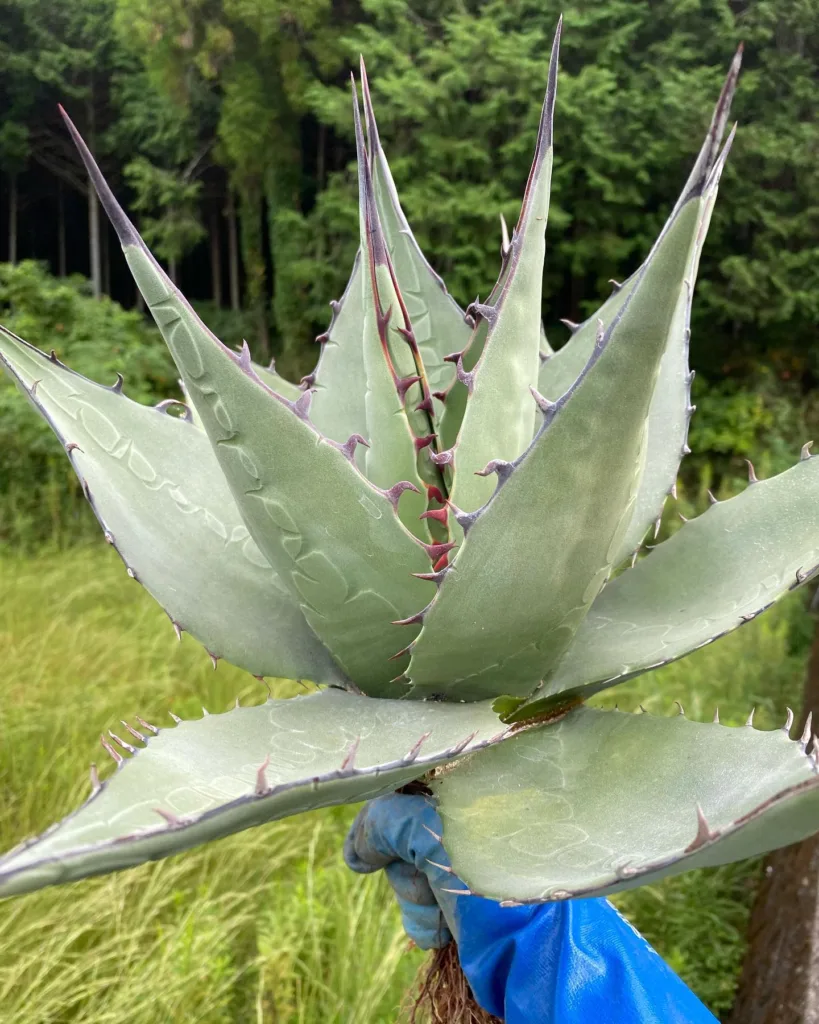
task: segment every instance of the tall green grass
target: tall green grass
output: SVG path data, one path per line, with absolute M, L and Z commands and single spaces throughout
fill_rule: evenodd
M 423 957 L 409 948 L 383 878 L 353 876 L 341 862 L 340 846 L 354 808 L 320 811 L 254 830 L 159 863 L 0 903 L 0 1019 L 6 1024 L 177 1024 L 387 1024 L 397 1018 L 402 999 Z M 168 620 L 110 552 L 95 547 L 23 560 L 0 559 L 0 848 L 7 848 L 71 810 L 88 792 L 88 763 L 104 757 L 95 739 L 100 731 L 136 714 L 161 723 L 171 710 L 184 717 L 228 709 L 238 695 L 243 703 L 260 702 L 267 695 L 263 685 L 222 663 L 214 673 L 205 652 L 187 635 L 179 645 Z M 780 725 L 786 704 L 798 701 L 803 659 L 792 643 L 802 622 L 798 598 L 686 660 L 610 693 L 598 702 L 671 714 L 678 699 L 692 718 L 710 718 L 718 700 L 723 721 L 741 723 L 754 703 L 760 728 Z M 689 875 L 621 896 L 619 906 L 717 1013 L 730 1005 L 758 865 L 746 864 Z

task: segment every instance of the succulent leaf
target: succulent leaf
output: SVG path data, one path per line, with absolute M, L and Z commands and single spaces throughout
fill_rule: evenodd
M 254 374 L 271 390 L 292 402 L 298 401 L 303 396 L 303 389 L 296 384 L 289 381 L 276 372 L 274 362 L 267 367 L 263 367 L 255 363 L 251 363 Z M 349 434 L 340 439 L 345 441 Z
M 146 746 L 134 748 L 131 758 L 108 745 L 119 760 L 115 774 L 94 791 L 84 805 L 55 826 L 0 859 L 0 898 L 156 860 L 256 825 L 318 807 L 361 801 L 398 788 L 435 767 L 499 740 L 504 733 L 491 709 L 485 705 L 455 705 L 375 700 L 330 689 L 312 695 L 245 707 L 191 721 L 145 736 Z
M 456 873 L 472 891 L 500 900 L 539 902 L 613 893 L 698 867 L 712 866 L 750 857 L 806 837 L 819 829 L 819 779 L 814 759 L 782 729 L 768 732 L 693 722 L 680 715 L 669 718 L 578 708 L 553 725 L 526 731 L 495 748 L 467 758 L 432 783 L 444 829 L 442 839 Z
M 476 474 L 493 459 L 514 460 L 522 453 L 533 436 L 537 408 L 527 400 L 529 389 L 537 384 L 540 363 L 542 282 L 545 257 L 545 230 L 548 213 L 553 152 L 553 122 L 561 26 L 559 22 L 551 54 L 547 91 L 543 106 L 534 157 L 518 221 L 492 302 L 469 307 L 477 320 L 475 333 L 482 334 L 481 320 L 486 322 L 485 337 L 476 365 L 465 381 L 469 393 L 455 449 L 451 493 L 454 504 L 469 512 L 482 506 L 492 494 L 492 481 Z
M 606 586 L 594 603 L 555 674 L 536 695 L 547 705 L 550 694 L 586 696 L 680 657 L 749 621 L 786 593 L 810 579 L 819 567 L 819 457 L 808 457 L 772 479 L 756 481 L 732 499 L 711 505 L 705 513 L 683 525 L 674 535 Z M 524 706 L 529 713 L 536 707 L 532 704 Z
M 688 361 L 690 312 L 700 255 L 708 228 L 721 174 L 733 134 L 720 155 L 720 149 L 739 73 L 742 50 L 741 46 L 735 56 L 714 111 L 709 129 L 691 173 L 660 236 L 668 230 L 681 207 L 693 193 L 699 195 L 700 218 L 693 228 L 694 240 L 685 277 L 688 283 L 681 291 L 675 315 L 669 329 L 667 343 L 650 409 L 640 485 L 630 527 L 623 537 L 615 559 L 616 564 L 631 555 L 660 514 L 666 497 L 675 483 L 680 462 L 686 450 L 688 427 L 692 412 Z M 555 401 L 567 390 L 582 371 L 593 350 L 598 321 L 608 325 L 618 313 L 635 286 L 636 275 L 618 286 L 596 314 L 576 329 L 568 343 L 541 366 L 538 389 L 549 401 Z
M 252 370 L 248 350 L 237 356 L 211 334 L 157 263 L 111 193 L 87 148 L 69 121 L 70 128 L 102 202 L 118 234 L 133 275 L 173 355 L 248 530 L 284 584 L 300 604 L 306 620 L 350 679 L 363 691 L 379 696 L 399 696 L 402 688 L 390 680 L 402 666 L 389 661 L 396 649 L 396 630 L 390 624 L 414 613 L 428 594 L 428 583 L 413 576 L 429 567 L 423 549 L 399 521 L 395 509 L 399 497 L 372 486 L 355 467 L 350 450 L 322 436 L 308 419 L 309 392 L 294 404 L 267 389 Z
M 314 393 L 310 418 L 321 433 L 340 443 L 354 435 L 367 436 L 367 424 L 364 389 L 361 384 L 365 379 L 362 321 L 363 308 L 361 256 L 358 252 L 350 278 L 342 298 L 331 303 L 333 314 L 328 330 L 316 340 L 322 344 L 320 357 L 312 377 Z M 359 448 L 355 455 L 356 464 L 363 472 L 364 464 L 363 448 Z
M 514 463 L 490 465 L 498 477 L 497 491 L 479 513 L 460 517 L 466 537 L 424 617 L 422 631 L 411 645 L 410 678 L 415 692 L 440 692 L 468 701 L 501 694 L 524 695 L 553 671 L 611 570 L 613 558 L 632 515 L 645 422 L 668 327 L 674 313 L 689 253 L 698 207 L 696 198 L 682 207 L 645 266 L 618 319 L 601 335 L 589 366 L 570 392 L 554 406 L 545 405 L 543 426 L 525 453 Z
M 189 421 L 131 401 L 117 388 L 107 388 L 84 378 L 0 327 L 0 362 L 59 438 L 110 543 L 116 547 L 131 575 L 146 587 L 179 629 L 189 632 L 213 655 L 260 675 L 310 679 L 319 683 L 344 682 L 344 677 L 304 619 L 302 612 L 249 535 L 204 433 Z
M 465 347 L 469 339 L 470 329 L 460 308 L 449 294 L 443 280 L 430 266 L 416 240 L 402 208 L 387 159 L 380 141 L 363 58 L 361 64 L 361 77 L 375 200 L 387 247 L 406 306 L 426 370 L 430 391 L 445 391 L 454 378 L 454 366 L 443 357 Z
M 359 207 L 363 310 L 363 340 L 366 389 L 365 400 L 367 435 L 371 440 L 364 458 L 366 476 L 377 486 L 388 489 L 397 479 L 407 480 L 416 487 L 402 501 L 399 513 L 407 529 L 429 541 L 426 525 L 420 518 L 426 510 L 427 502 L 418 466 L 420 457 L 429 466 L 428 454 L 416 446 L 416 440 L 430 434 L 431 416 L 419 409 L 411 419 L 410 410 L 429 396 L 422 362 L 416 363 L 408 338 L 412 338 L 412 326 L 408 319 L 387 248 L 374 196 L 372 179 L 361 128 L 357 92 L 353 82 L 353 104 L 359 175 Z M 420 431 L 418 419 L 424 420 Z

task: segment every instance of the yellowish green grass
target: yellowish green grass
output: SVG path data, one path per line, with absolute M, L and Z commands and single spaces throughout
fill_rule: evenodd
M 341 861 L 340 846 L 354 808 L 316 812 L 249 832 L 156 864 L 0 903 L 0 1019 L 6 1024 L 177 1024 L 387 1024 L 393 1020 L 423 956 L 409 947 L 384 880 L 351 875 Z M 95 548 L 23 560 L 0 559 L 0 848 L 7 849 L 69 811 L 88 793 L 88 762 L 106 759 L 97 742 L 99 732 L 139 713 L 150 721 L 167 722 L 170 709 L 184 717 L 228 709 L 238 696 L 243 703 L 260 702 L 267 695 L 263 684 L 221 663 L 215 673 L 205 652 L 187 635 L 179 645 L 168 620 L 110 552 Z M 800 612 L 793 602 L 688 659 L 606 695 L 599 703 L 673 714 L 673 699 L 681 701 L 690 717 L 709 719 L 719 701 L 722 720 L 739 724 L 756 703 L 758 726 L 768 729 L 783 722 L 785 704 L 797 702 L 803 666 L 788 644 Z M 624 896 L 618 902 L 716 1012 L 729 1006 L 757 867 L 741 865 L 690 875 Z

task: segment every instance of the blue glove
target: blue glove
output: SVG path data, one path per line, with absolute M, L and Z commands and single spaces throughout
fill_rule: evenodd
M 456 939 L 461 966 L 481 1008 L 511 1024 L 703 1024 L 717 1024 L 714 1016 L 607 900 L 599 898 L 507 908 L 481 897 L 446 891 L 467 888 L 450 872 L 448 858 L 440 842 L 441 822 L 427 797 L 392 794 L 367 803 L 354 821 L 343 848 L 347 866 L 363 874 L 384 868 L 397 896 L 406 932 L 422 949 L 439 948 Z

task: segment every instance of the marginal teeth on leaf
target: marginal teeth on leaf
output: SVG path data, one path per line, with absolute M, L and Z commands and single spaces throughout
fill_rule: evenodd
M 170 717 L 171 717 L 176 724 L 182 723 L 182 719 L 178 716 L 173 713 L 174 712 L 169 712 Z
M 139 716 L 134 715 L 136 719 L 140 725 L 147 729 L 155 735 L 158 735 L 159 729 L 149 723 Z
M 126 730 L 135 738 L 143 743 L 147 742 L 147 738 L 141 733 L 125 721 L 121 719 L 121 723 Z
M 399 500 L 402 494 L 407 491 L 411 491 L 415 493 L 420 493 L 419 489 L 412 483 L 408 481 L 399 481 L 383 493 L 393 506 L 397 510 Z
M 575 333 L 581 325 L 577 323 L 568 319 L 561 319 L 560 322 L 564 324 L 570 331 L 571 333 Z
M 680 702 L 675 700 L 674 702 L 678 708 L 679 709 L 678 714 L 680 716 L 684 716 L 685 714 L 684 709 L 681 703 Z
M 440 452 L 429 451 L 429 457 L 433 463 L 438 466 L 450 465 L 453 461 L 454 457 L 454 449 L 451 448 Z
M 693 852 L 713 839 L 717 838 L 718 833 L 712 831 L 698 802 L 696 806 L 697 822 L 697 831 L 695 837 L 692 841 L 685 849 L 684 853 L 689 853 Z
M 448 888 L 440 887 L 440 891 L 450 893 L 461 896 L 474 896 L 475 894 L 473 891 L 467 888 L 465 889 L 452 889 Z
M 807 441 L 803 446 L 800 453 L 800 461 L 805 461 L 811 457 L 811 449 L 814 443 L 813 441 Z
M 750 460 L 745 460 L 748 467 L 748 477 L 749 483 L 753 484 L 758 482 L 754 467 Z
M 753 726 L 753 722 L 755 711 L 755 707 L 751 709 L 744 726 L 752 728 Z
M 805 751 L 812 734 L 812 712 L 809 712 L 805 724 L 804 729 L 799 741 L 801 749 Z
M 785 725 L 783 726 L 783 730 L 789 735 L 794 719 L 794 713 L 791 708 L 787 707 L 786 710 L 787 713 Z
M 493 473 L 497 474 L 500 481 L 503 482 L 508 479 L 514 471 L 515 468 L 513 463 L 503 460 L 496 459 L 491 461 L 481 470 L 475 471 L 475 475 L 482 477 L 486 477 Z
M 426 862 L 432 866 L 448 874 L 453 874 L 453 870 L 450 866 L 442 864 L 427 858 Z
M 552 402 L 547 399 L 534 387 L 530 386 L 529 390 L 542 413 L 547 416 L 551 415 L 556 407 L 556 403 Z
M 100 740 L 101 744 L 106 751 L 118 765 L 122 764 L 124 759 L 120 753 L 109 743 L 103 734 L 100 734 Z
M 92 763 L 90 767 L 91 796 L 93 797 L 102 787 L 99 777 L 96 764 Z
M 156 807 L 158 808 L 154 808 L 155 813 L 159 814 L 166 822 L 170 826 L 173 828 L 183 827 L 184 821 L 172 812 Z
M 430 736 L 432 732 L 425 732 L 401 760 L 405 763 L 413 763 L 417 758 L 423 745 Z
M 713 724 L 720 724 L 719 713 L 719 709 L 718 706 L 715 710 L 713 718 Z
M 710 504 L 714 505 L 719 503 L 718 500 L 714 495 L 710 489 L 708 488 L 707 493 Z
M 219 657 L 209 651 L 207 651 L 212 664 L 214 672 L 217 668 Z
M 351 744 L 342 762 L 340 771 L 349 771 L 354 769 L 355 762 L 361 739 L 359 735 Z
M 438 842 L 442 842 L 442 836 L 438 834 L 422 822 L 421 824 L 424 829 Z
M 270 763 L 270 755 L 268 754 L 263 762 L 258 768 L 255 783 L 254 792 L 256 796 L 263 796 L 269 791 L 269 787 L 266 775 L 266 771 Z

